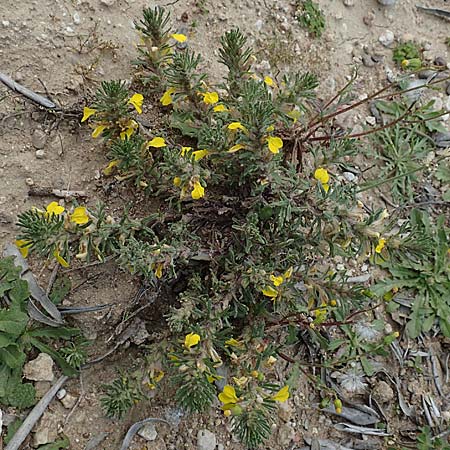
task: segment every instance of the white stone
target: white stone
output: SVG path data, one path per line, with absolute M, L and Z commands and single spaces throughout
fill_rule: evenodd
M 72 395 L 69 393 L 67 393 L 61 400 L 61 402 L 66 409 L 72 409 L 75 405 L 77 401 L 78 398 L 77 397 Z
M 36 150 L 35 155 L 37 159 L 43 159 L 45 156 L 45 151 L 43 150 Z
M 56 397 L 60 400 L 61 400 L 66 396 L 67 392 L 64 388 L 62 389 L 61 389 L 57 392 Z
M 262 19 L 258 19 L 255 23 L 255 27 L 257 31 L 261 31 L 261 30 L 263 26 L 263 21 Z
M 374 126 L 376 123 L 376 118 L 373 116 L 367 116 L 365 119 L 368 124 L 372 126 Z
M 54 377 L 53 370 L 53 360 L 48 354 L 44 353 L 40 353 L 37 358 L 29 362 L 24 366 L 23 371 L 24 377 L 29 380 L 36 381 L 53 381 Z
M 77 12 L 76 11 L 73 15 L 73 20 L 74 24 L 80 24 L 81 22 L 81 18 L 79 13 Z
M 33 186 L 34 184 L 34 180 L 31 178 L 26 178 L 26 180 L 25 181 L 28 186 Z
M 393 44 L 395 37 L 394 33 L 392 31 L 388 30 L 387 30 L 381 35 L 380 35 L 379 39 L 378 39 L 381 44 L 386 47 L 388 47 Z
M 197 449 L 200 450 L 215 450 L 217 443 L 217 442 L 215 434 L 206 429 L 203 429 L 198 431 L 197 440 Z
M 355 5 L 355 1 L 353 0 L 343 0 L 343 4 L 348 7 L 351 7 Z
M 153 423 L 149 423 L 144 426 L 138 431 L 138 435 L 142 437 L 144 439 L 148 441 L 155 441 L 157 437 L 158 433 L 157 432 L 154 424 Z
M 391 6 L 395 5 L 397 0 L 378 0 L 378 2 L 380 5 L 387 6 Z
M 5 27 L 5 28 L 10 26 L 10 22 L 7 20 L 3 20 L 2 23 L 3 27 Z
M 113 6 L 115 2 L 115 0 L 100 0 L 100 2 L 102 5 L 109 6 Z
M 350 182 L 354 182 L 357 178 L 358 177 L 351 172 L 344 172 L 343 175 L 346 180 Z

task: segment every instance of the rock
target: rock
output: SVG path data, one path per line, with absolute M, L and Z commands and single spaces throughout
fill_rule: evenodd
M 372 126 L 375 126 L 376 124 L 376 117 L 372 116 L 366 116 L 365 119 L 366 123 L 367 123 Z
M 2 26 L 6 28 L 10 26 L 10 22 L 7 20 L 3 20 L 2 22 Z
M 77 401 L 78 397 L 74 396 L 69 393 L 68 393 L 60 400 L 63 405 L 66 409 L 72 409 L 75 405 Z
M 284 402 L 279 404 L 278 413 L 279 416 L 283 421 L 288 422 L 291 418 L 294 412 L 294 410 L 289 401 Z
M 31 178 L 26 178 L 25 181 L 28 186 L 33 186 L 34 184 L 34 180 Z
M 343 0 L 343 4 L 348 7 L 353 7 L 355 5 L 355 1 L 353 0 Z
M 61 389 L 57 392 L 56 397 L 60 400 L 61 400 L 67 395 L 67 391 L 63 388 Z
M 422 52 L 422 56 L 425 61 L 432 61 L 434 57 L 433 52 L 430 50 L 426 50 Z
M 255 22 L 255 28 L 257 31 L 261 31 L 261 30 L 263 26 L 263 20 L 259 19 Z
M 442 57 L 439 56 L 435 58 L 434 63 L 436 66 L 445 67 L 447 66 L 447 64 L 446 60 Z
M 374 18 L 375 20 L 375 15 L 371 12 L 370 12 L 365 16 L 363 18 L 363 22 L 366 26 L 371 27 L 373 24 Z
M 46 411 L 38 423 L 34 432 L 33 441 L 33 446 L 36 447 L 49 443 L 53 442 L 57 439 L 58 425 L 56 416 Z
M 36 397 L 39 399 L 43 397 L 48 391 L 51 387 L 51 383 L 48 381 L 38 381 L 34 383 L 34 385 L 36 392 Z
M 43 159 L 45 156 L 45 151 L 41 149 L 42 150 L 36 150 L 35 155 L 37 159 Z
M 394 399 L 394 394 L 393 390 L 389 384 L 384 381 L 378 381 L 374 388 L 372 392 L 372 394 L 375 399 L 376 400 L 381 403 L 387 403 Z
M 362 61 L 364 66 L 368 67 L 372 67 L 376 64 L 374 60 L 373 60 L 371 55 L 366 55 L 366 54 L 362 56 Z
M 53 370 L 53 360 L 48 354 L 44 353 L 40 353 L 37 358 L 29 362 L 24 366 L 23 371 L 24 377 L 29 380 L 36 381 L 53 381 L 54 377 Z
M 217 443 L 217 442 L 215 434 L 206 429 L 203 429 L 198 431 L 197 440 L 197 449 L 200 450 L 215 450 Z
M 115 2 L 115 0 L 100 0 L 100 4 L 101 4 L 105 6 L 113 6 Z
M 138 435 L 142 437 L 144 439 L 148 441 L 155 441 L 157 437 L 158 433 L 157 432 L 154 424 L 152 423 L 148 423 L 138 431 Z
M 279 427 L 278 434 L 278 442 L 281 446 L 283 448 L 288 448 L 289 445 L 294 438 L 295 436 L 295 432 L 291 425 L 289 424 L 283 424 Z
M 47 136 L 42 130 L 38 129 L 36 129 L 33 133 L 31 138 L 32 144 L 36 149 L 40 149 L 44 148 L 45 145 L 47 140 Z
M 355 182 L 353 181 L 357 180 L 357 176 L 355 175 L 351 172 L 344 172 L 343 175 L 346 180 L 350 182 Z
M 74 24 L 78 25 L 79 24 L 81 23 L 81 18 L 78 12 L 75 12 L 73 15 L 73 20 Z
M 391 6 L 395 5 L 397 0 L 378 0 L 378 3 L 383 6 Z
M 379 39 L 378 39 L 381 44 L 386 47 L 388 47 L 393 44 L 395 37 L 393 32 L 389 30 L 387 30 L 381 35 L 380 35 Z

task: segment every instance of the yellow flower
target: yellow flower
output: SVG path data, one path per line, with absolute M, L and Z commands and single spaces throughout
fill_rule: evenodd
M 325 183 L 326 185 L 329 181 L 330 177 L 326 169 L 322 168 L 317 168 L 314 173 L 314 178 L 324 185 Z
M 147 143 L 147 147 L 153 147 L 158 148 L 165 147 L 166 145 L 164 138 L 158 137 L 156 137 Z
M 209 151 L 207 150 L 199 150 L 192 152 L 192 156 L 194 156 L 194 160 L 197 161 L 202 159 L 209 154 Z
M 87 107 L 84 107 L 83 112 L 83 116 L 81 122 L 82 122 L 86 121 L 89 117 L 93 115 L 97 112 L 95 109 Z
M 230 130 L 235 130 L 240 129 L 244 131 L 246 131 L 245 125 L 244 127 L 240 122 L 232 122 L 226 127 Z
M 157 383 L 163 378 L 165 374 L 164 371 L 160 370 L 159 370 L 157 374 L 152 377 L 153 381 Z
M 289 397 L 289 387 L 290 386 L 286 385 L 271 398 L 272 400 L 277 401 L 281 403 L 285 402 Z
M 335 410 L 337 414 L 341 414 L 342 412 L 342 401 L 340 399 L 336 399 L 335 398 L 334 403 Z
M 231 338 L 226 341 L 225 342 L 225 346 L 230 346 L 238 348 L 242 348 L 243 346 L 243 342 L 235 339 L 233 338 Z
M 179 177 L 174 177 L 173 182 L 174 186 L 179 187 L 181 184 L 181 178 Z
M 263 365 L 268 368 L 269 368 L 273 367 L 277 360 L 275 357 L 271 356 L 269 356 L 266 361 L 265 361 Z
M 53 255 L 61 266 L 65 268 L 69 267 L 69 263 L 60 255 L 59 250 L 60 249 L 55 249 L 55 252 L 54 250 Z
M 224 414 L 225 417 L 227 417 L 231 416 L 232 412 L 229 410 L 224 410 L 223 414 Z
M 120 160 L 112 160 L 102 171 L 105 176 L 107 176 L 111 175 L 115 167 L 119 164 Z
M 160 99 L 160 101 L 163 106 L 167 106 L 173 103 L 172 94 L 176 93 L 174 88 L 168 88 L 170 89 L 166 90 Z
M 181 156 L 183 156 L 184 157 L 186 153 L 190 152 L 192 149 L 192 147 L 185 147 L 183 146 L 181 150 Z
M 321 185 L 325 192 L 328 193 L 328 192 L 330 188 L 329 184 L 327 183 Z
M 281 138 L 271 136 L 267 138 L 268 146 L 270 151 L 275 154 L 279 153 L 280 150 L 283 146 L 283 142 Z
M 274 286 L 278 287 L 279 286 L 283 283 L 284 279 L 283 276 L 277 276 L 271 275 L 270 278 L 274 285 Z
M 155 271 L 155 275 L 159 280 L 162 277 L 163 263 L 158 263 L 156 266 Z
M 293 271 L 293 267 L 290 267 L 284 274 L 283 276 L 285 280 L 291 278 Z
M 194 187 L 191 193 L 191 195 L 192 199 L 197 200 L 203 197 L 204 197 L 204 191 L 205 191 L 203 187 L 198 180 L 194 182 Z
M 222 104 L 218 104 L 220 105 L 217 105 L 213 108 L 214 112 L 225 112 L 229 110 Z
M 217 92 L 208 92 L 204 93 L 200 93 L 203 97 L 203 102 L 206 104 L 211 104 L 211 105 L 216 103 L 219 101 L 219 97 Z
M 199 335 L 191 332 L 185 336 L 184 346 L 188 349 L 196 345 L 200 342 L 201 339 Z
M 334 307 L 335 306 L 337 306 L 337 301 L 334 299 L 330 301 L 330 305 Z
M 230 385 L 225 385 L 222 393 L 220 393 L 218 397 L 221 402 L 225 405 L 236 404 L 239 400 L 236 394 L 235 388 Z
M 106 125 L 97 125 L 92 134 L 92 137 L 95 138 L 99 137 L 103 132 L 104 130 L 108 128 L 108 126 Z
M 76 208 L 75 209 L 73 213 L 72 213 L 70 217 L 70 221 L 80 225 L 86 224 L 89 220 L 89 216 L 87 214 L 86 208 L 81 206 Z
M 61 207 L 57 202 L 52 202 L 47 206 L 46 211 L 46 215 L 50 215 L 52 214 L 59 215 L 63 213 L 65 209 L 62 205 Z
M 242 144 L 237 144 L 233 146 L 226 152 L 231 153 L 233 153 L 238 151 L 246 147 Z
M 273 79 L 269 76 L 265 76 L 264 79 L 264 83 L 267 85 L 272 87 L 275 86 L 275 83 Z
M 386 239 L 382 238 L 380 238 L 376 247 L 375 250 L 376 253 L 380 254 L 385 246 L 386 242 Z
M 186 41 L 187 39 L 186 35 L 179 33 L 173 33 L 175 34 L 171 34 L 171 37 L 178 42 L 182 43 Z
M 121 140 L 130 139 L 131 136 L 138 127 L 138 123 L 133 120 L 131 120 L 127 122 L 127 123 L 120 133 L 120 136 Z
M 142 108 L 143 100 L 144 99 L 143 95 L 139 93 L 135 93 L 128 101 L 129 104 L 133 105 L 138 113 L 139 114 L 143 113 L 142 112 Z
M 266 131 L 269 133 L 273 132 L 275 128 L 273 125 L 271 125 L 267 127 Z
M 23 258 L 26 258 L 28 255 L 29 251 L 29 247 L 30 247 L 32 243 L 30 241 L 26 240 L 16 240 L 15 243 L 19 250 Z
M 270 286 L 269 286 L 262 290 L 262 292 L 263 294 L 268 297 L 272 298 L 276 298 L 278 295 L 278 291 L 272 287 Z

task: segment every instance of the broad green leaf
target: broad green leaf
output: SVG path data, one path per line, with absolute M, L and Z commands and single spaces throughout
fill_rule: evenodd
M 445 162 L 441 162 L 437 169 L 435 173 L 435 177 L 440 181 L 444 182 L 445 183 L 450 183 L 450 166 L 448 162 L 449 161 Z
M 9 292 L 9 296 L 14 304 L 21 305 L 30 295 L 30 294 L 27 281 L 19 279 L 14 282 L 12 288 Z
M 368 376 L 372 376 L 374 372 L 373 366 L 372 365 L 368 359 L 364 356 L 362 357 L 361 357 L 360 361 L 365 374 Z
M 5 364 L 1 362 L 0 363 L 0 398 L 4 397 L 6 395 L 8 382 L 9 378 L 11 374 L 11 369 Z
M 33 330 L 27 331 L 26 334 L 28 336 L 35 337 L 57 339 L 62 339 L 67 340 L 73 337 L 80 335 L 80 330 L 75 328 L 60 327 L 60 328 L 44 327 Z
M 24 364 L 26 357 L 25 353 L 21 350 L 17 344 L 14 343 L 4 348 L 0 348 L 0 363 L 4 363 L 12 369 L 20 367 Z
M 17 309 L 11 309 L 7 310 L 3 309 L 0 312 L 0 332 L 4 332 L 13 336 L 19 336 L 23 333 L 25 329 L 29 319 L 27 314 Z
M 13 437 L 17 430 L 19 429 L 23 422 L 23 420 L 17 419 L 15 419 L 7 428 L 7 432 L 4 438 L 4 444 L 8 444 Z
M 28 408 L 32 406 L 36 403 L 36 392 L 34 386 L 30 383 L 22 383 L 19 377 L 18 382 L 11 386 L 11 382 L 8 387 L 7 400 L 9 405 L 21 409 Z

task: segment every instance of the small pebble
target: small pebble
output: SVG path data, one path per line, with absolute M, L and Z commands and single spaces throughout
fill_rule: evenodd
M 44 148 L 45 145 L 47 140 L 47 136 L 42 130 L 38 129 L 36 129 L 33 133 L 31 138 L 32 144 L 36 149 L 40 149 Z
M 435 58 L 434 63 L 436 66 L 443 67 L 447 66 L 447 64 L 446 60 L 442 57 L 439 56 Z
M 26 178 L 26 180 L 25 181 L 28 186 L 33 186 L 34 184 L 34 180 L 31 178 Z
M 378 3 L 383 6 L 391 6 L 395 5 L 397 0 L 378 0 Z
M 376 123 L 376 118 L 373 116 L 367 116 L 365 119 L 366 123 L 367 123 L 372 126 L 374 126 Z
M 2 23 L 3 27 L 7 28 L 8 27 L 10 26 L 10 22 L 7 20 L 3 20 Z
M 45 156 L 45 151 L 43 150 L 36 150 L 35 155 L 37 159 L 43 159 Z
M 348 7 L 351 7 L 355 5 L 355 1 L 353 0 L 343 0 L 343 4 Z
M 73 20 L 74 24 L 80 24 L 81 20 L 80 16 L 78 12 L 75 12 L 73 15 Z
M 387 30 L 381 35 L 380 35 L 379 39 L 378 39 L 381 44 L 386 47 L 388 47 L 394 43 L 395 36 L 393 32 L 389 30 Z
M 343 175 L 346 180 L 350 182 L 354 182 L 357 178 L 358 177 L 351 172 L 344 172 Z
M 152 423 L 148 423 L 138 431 L 138 435 L 142 437 L 144 439 L 148 441 L 155 441 L 158 435 L 157 431 L 154 424 Z
M 59 400 L 61 400 L 66 396 L 67 392 L 65 389 L 60 389 L 57 393 L 56 395 Z
M 74 396 L 69 393 L 67 393 L 61 400 L 61 402 L 66 409 L 72 409 L 75 405 L 77 401 L 77 397 Z

